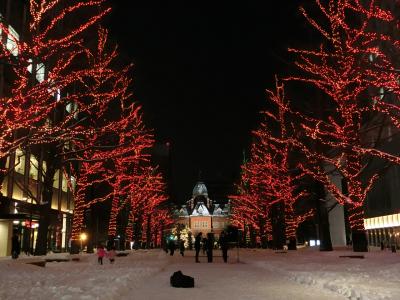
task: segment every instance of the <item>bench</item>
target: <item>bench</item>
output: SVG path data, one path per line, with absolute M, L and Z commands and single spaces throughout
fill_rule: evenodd
M 45 261 L 48 262 L 66 262 L 70 261 L 70 259 L 64 258 L 46 258 Z
M 41 267 L 45 267 L 46 263 L 46 261 L 33 261 L 29 262 L 26 262 L 26 264 L 29 264 Z
M 352 258 L 363 259 L 365 258 L 364 255 L 341 255 L 343 256 L 339 256 L 339 258 Z

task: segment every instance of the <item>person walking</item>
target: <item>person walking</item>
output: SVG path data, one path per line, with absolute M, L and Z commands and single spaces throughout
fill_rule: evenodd
M 202 232 L 199 232 L 196 237 L 195 240 L 195 245 L 194 243 L 195 249 L 196 256 L 195 254 L 196 259 L 196 263 L 197 263 L 201 262 L 199 260 L 199 254 L 201 247 L 202 236 Z
M 180 240 L 179 249 L 180 247 L 180 253 L 182 256 L 182 257 L 184 256 L 185 246 L 184 240 Z
M 214 240 L 212 232 L 207 234 L 206 245 L 207 259 L 209 263 L 212 263 L 213 259 L 213 256 Z
M 224 231 L 222 231 L 219 238 L 219 242 L 222 252 L 223 259 L 226 264 L 227 262 L 228 242 L 227 237 Z
M 106 253 L 104 248 L 103 245 L 99 245 L 97 249 L 98 263 L 102 265 L 103 265 L 103 259 Z
M 175 247 L 175 241 L 172 239 L 170 239 L 168 243 L 168 247 L 170 251 L 170 256 L 173 256 L 174 255 Z
M 113 264 L 115 260 L 116 253 L 115 248 L 115 246 L 112 246 L 110 250 L 107 253 L 107 255 L 111 264 Z
M 17 259 L 20 253 L 20 244 L 18 236 L 15 232 L 11 239 L 11 249 L 12 257 L 13 259 Z

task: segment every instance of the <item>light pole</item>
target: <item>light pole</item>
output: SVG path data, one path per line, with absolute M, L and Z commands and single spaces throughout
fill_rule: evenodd
M 82 253 L 83 250 L 83 242 L 86 241 L 87 237 L 86 233 L 81 233 L 80 236 L 80 249 Z

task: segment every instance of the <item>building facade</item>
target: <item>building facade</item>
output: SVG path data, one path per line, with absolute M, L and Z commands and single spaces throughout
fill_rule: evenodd
M 18 149 L 7 157 L 6 161 L 0 161 L 0 167 L 4 170 L 0 179 L 0 257 L 11 255 L 11 236 L 18 235 L 22 252 L 34 252 L 38 231 L 41 206 L 47 204 L 42 201 L 42 194 L 44 186 L 43 179 L 47 169 L 46 162 L 43 158 L 44 148 L 28 148 Z M 70 186 L 64 172 L 58 169 L 54 175 L 50 213 L 45 217 L 49 217 L 48 243 L 48 249 L 61 251 L 67 249 L 74 205 Z M 23 41 L 25 34 L 29 9 L 27 0 L 0 0 L 0 20 L 14 38 Z M 0 97 L 10 96 L 13 77 L 12 69 L 5 64 L 0 64 Z M 2 31 L 0 36 L 8 51 L 17 59 L 19 52 L 14 39 L 7 36 L 6 32 Z M 34 71 L 31 66 L 29 70 L 39 83 L 44 80 L 46 75 L 46 69 L 44 64 L 38 62 Z M 69 178 L 73 186 L 75 182 L 74 178 Z M 61 95 L 55 94 L 55 101 Z
M 192 197 L 187 201 L 186 205 L 182 205 L 180 209 L 176 212 L 178 224 L 182 224 L 189 229 L 193 237 L 202 232 L 204 237 L 208 233 L 213 233 L 215 238 L 218 238 L 221 232 L 229 225 L 230 211 L 230 203 L 223 205 L 215 202 L 209 198 L 206 186 L 203 182 L 197 182 L 193 190 Z

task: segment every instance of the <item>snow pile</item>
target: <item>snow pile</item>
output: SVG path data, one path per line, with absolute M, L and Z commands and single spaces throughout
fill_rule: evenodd
M 45 268 L 27 264 L 24 262 L 44 260 L 42 258 L 24 258 L 14 261 L 8 260 L 2 260 L 0 266 L 0 299 L 105 299 L 116 299 L 124 295 L 129 295 L 132 288 L 138 287 L 145 279 L 161 271 L 167 262 L 164 255 L 160 257 L 160 252 L 152 252 L 139 251 L 131 253 L 128 257 L 117 257 L 115 264 L 110 264 L 105 258 L 104 265 L 98 265 L 96 255 L 79 255 L 80 262 L 58 262 L 47 263 Z M 59 256 L 50 258 L 61 258 Z
M 269 252 L 267 261 L 261 261 L 257 260 L 253 262 L 256 265 L 272 272 L 278 273 L 300 284 L 312 287 L 316 290 L 322 289 L 331 291 L 352 300 L 380 300 L 399 299 L 400 287 L 400 255 L 386 251 L 382 252 L 374 252 L 364 253 L 365 259 L 349 258 L 340 258 L 341 255 L 355 255 L 351 251 L 344 251 L 321 252 L 309 249 L 293 252 L 289 251 L 285 254 L 277 254 Z

